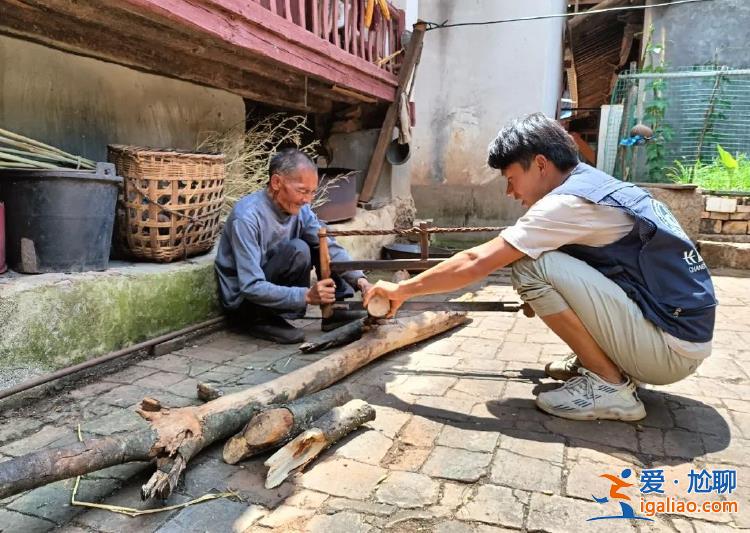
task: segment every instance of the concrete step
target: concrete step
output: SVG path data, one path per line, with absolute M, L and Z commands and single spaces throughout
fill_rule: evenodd
M 711 268 L 719 268 L 750 269 L 750 243 L 732 242 L 720 242 L 708 240 L 699 240 L 697 244 L 701 255 L 706 263 Z

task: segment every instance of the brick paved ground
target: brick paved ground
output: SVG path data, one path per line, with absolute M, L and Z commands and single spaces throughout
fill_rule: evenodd
M 566 421 L 543 414 L 533 406 L 534 393 L 555 386 L 541 376 L 544 364 L 567 351 L 539 320 L 504 314 L 476 314 L 471 325 L 380 360 L 346 380 L 352 391 L 376 405 L 377 419 L 324 454 L 306 470 L 272 491 L 263 489 L 265 456 L 233 467 L 222 463 L 220 445 L 209 449 L 190 464 L 184 481 L 168 503 L 179 503 L 209 492 L 233 488 L 245 501 L 217 500 L 171 512 L 135 518 L 68 505 L 72 481 L 60 482 L 0 501 L 0 531 L 125 532 L 313 531 L 322 533 L 379 531 L 494 532 L 514 530 L 545 531 L 635 531 L 718 532 L 750 527 L 750 387 L 746 365 L 750 360 L 750 279 L 724 275 L 715 277 L 720 299 L 714 355 L 689 379 L 674 385 L 640 392 L 650 415 L 640 423 Z M 85 435 L 107 435 L 143 426 L 133 407 L 147 394 L 175 407 L 195 404 L 195 382 L 208 380 L 230 391 L 261 382 L 321 357 L 292 355 L 295 349 L 276 346 L 235 333 L 220 332 L 191 347 L 146 360 L 44 400 L 0 414 L 0 461 L 36 449 L 72 441 L 79 421 Z M 617 514 L 617 503 L 596 504 L 591 496 L 607 496 L 610 484 L 599 474 L 619 474 L 624 468 L 664 468 L 666 495 L 685 497 L 689 470 L 736 470 L 738 487 L 731 495 L 693 494 L 693 500 L 738 500 L 737 513 L 658 516 L 654 522 L 617 520 L 586 522 L 587 518 Z M 139 487 L 151 472 L 145 464 L 118 466 L 85 477 L 78 498 L 140 508 Z M 502 274 L 474 291 L 478 299 L 516 299 Z M 637 486 L 628 491 L 639 513 Z M 315 322 L 306 325 L 315 335 Z

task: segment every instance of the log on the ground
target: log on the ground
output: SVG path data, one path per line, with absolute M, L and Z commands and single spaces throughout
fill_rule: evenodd
M 359 399 L 348 402 L 344 405 L 333 409 L 312 423 L 312 427 L 299 435 L 293 440 L 281 448 L 264 463 L 269 468 L 265 485 L 269 489 L 279 486 L 294 470 L 303 467 L 330 446 L 365 423 L 375 419 L 375 411 L 370 405 Z
M 419 315 L 398 319 L 373 329 L 363 338 L 315 362 L 272 380 L 200 405 L 181 408 L 165 408 L 157 412 L 138 411 L 151 424 L 148 429 L 116 436 L 91 439 L 65 447 L 43 450 L 0 463 L 0 499 L 49 483 L 132 461 L 155 460 L 158 469 L 144 491 L 144 496 L 165 498 L 170 494 L 187 463 L 206 446 L 234 435 L 263 407 L 272 404 L 284 404 L 306 395 L 324 389 L 384 354 L 434 336 L 464 323 L 468 320 L 464 313 L 450 312 L 426 312 Z
M 360 319 L 351 322 L 340 327 L 325 333 L 315 340 L 304 343 L 298 349 L 304 353 L 311 353 L 324 350 L 330 348 L 348 344 L 361 338 L 365 330 L 364 319 Z
M 300 398 L 283 406 L 274 406 L 255 415 L 239 433 L 227 441 L 223 450 L 223 458 L 226 463 L 233 464 L 262 452 L 282 445 L 310 427 L 311 423 L 330 410 L 351 400 L 351 395 L 343 385 L 338 385 L 311 395 Z

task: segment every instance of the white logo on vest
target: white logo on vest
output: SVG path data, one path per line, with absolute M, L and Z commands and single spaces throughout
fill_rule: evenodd
M 707 268 L 705 264 L 703 259 L 697 250 L 693 249 L 691 250 L 687 250 L 683 252 L 683 259 L 689 267 L 689 272 L 694 273 Z
M 652 208 L 657 218 L 668 228 L 679 236 L 689 240 L 687 236 L 677 220 L 665 205 L 657 200 L 653 199 L 651 201 Z

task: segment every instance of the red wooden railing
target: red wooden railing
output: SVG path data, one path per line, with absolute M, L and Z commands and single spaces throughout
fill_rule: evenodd
M 252 0 L 276 15 L 280 16 L 353 55 L 375 64 L 392 73 L 396 71 L 401 60 L 402 54 L 380 65 L 379 61 L 390 56 L 401 49 L 401 36 L 405 28 L 405 17 L 404 12 L 388 4 L 391 20 L 384 20 L 376 1 L 373 19 L 369 29 L 365 28 L 364 20 L 366 0 Z

